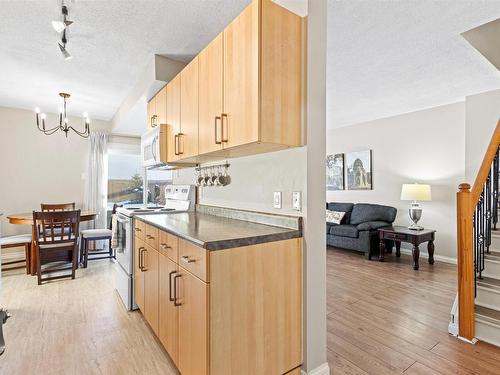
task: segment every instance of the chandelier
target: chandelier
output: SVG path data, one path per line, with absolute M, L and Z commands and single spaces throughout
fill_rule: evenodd
M 37 128 L 46 135 L 51 135 L 60 130 L 65 132 L 66 137 L 68 137 L 68 132 L 71 130 L 80 136 L 85 138 L 89 137 L 90 132 L 89 123 L 90 125 L 90 120 L 87 113 L 83 113 L 84 121 L 84 131 L 79 131 L 69 125 L 69 121 L 67 115 L 67 109 L 66 102 L 70 95 L 66 93 L 58 93 L 63 99 L 63 106 L 59 112 L 59 125 L 52 128 L 47 129 L 45 124 L 46 116 L 45 112 L 40 114 L 40 109 L 38 108 L 35 109 L 36 115 L 36 120 Z

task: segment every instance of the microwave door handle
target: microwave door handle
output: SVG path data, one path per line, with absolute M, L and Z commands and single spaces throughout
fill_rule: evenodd
M 152 153 L 154 161 L 157 161 L 156 151 L 155 153 L 157 139 L 156 136 L 153 138 L 152 145 Z

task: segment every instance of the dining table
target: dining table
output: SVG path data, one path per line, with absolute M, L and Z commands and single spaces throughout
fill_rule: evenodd
M 30 272 L 32 276 L 36 275 L 37 269 L 36 246 L 36 226 L 33 220 L 33 212 L 27 213 L 11 214 L 7 216 L 7 220 L 8 220 L 10 224 L 21 225 L 31 225 L 32 229 L 32 239 L 30 257 L 31 257 L 30 268 Z M 87 211 L 81 211 L 80 216 L 80 222 L 91 221 L 97 218 L 97 212 Z

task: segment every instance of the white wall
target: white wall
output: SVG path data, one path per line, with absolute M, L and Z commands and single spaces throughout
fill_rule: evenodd
M 496 125 L 500 118 L 500 90 L 496 90 L 466 97 L 466 147 L 465 151 L 466 157 L 466 182 L 472 185 L 476 176 Z
M 456 194 L 458 185 L 465 180 L 465 106 L 462 102 L 448 105 L 328 131 L 327 136 L 327 153 L 332 154 L 367 149 L 372 149 L 373 190 L 367 191 L 327 191 L 327 201 L 334 201 L 359 203 L 363 202 L 390 205 L 399 209 L 395 224 L 409 225 L 407 209 L 410 202 L 400 201 L 401 184 L 417 182 L 432 184 L 432 202 L 422 202 L 423 212 L 420 224 L 426 227 L 436 229 L 436 257 L 456 258 Z M 427 252 L 424 247 L 420 252 Z
M 0 211 L 4 212 L 2 230 L 4 235 L 30 232 L 30 228 L 19 225 L 12 225 L 7 223 L 5 216 L 11 213 L 30 212 L 35 209 L 43 202 L 75 202 L 80 208 L 83 202 L 84 186 L 83 176 L 86 167 L 87 153 L 87 140 L 69 132 L 67 140 L 62 133 L 57 133 L 47 137 L 36 128 L 34 112 L 19 109 L 0 107 Z M 101 121 L 92 121 L 90 129 L 109 129 L 109 123 Z M 70 122 L 78 129 L 82 122 L 80 118 L 70 118 Z M 56 124 L 56 115 L 48 115 L 48 124 Z
M 304 191 L 306 183 L 306 148 L 302 147 L 258 155 L 238 158 L 228 160 L 230 166 L 228 171 L 231 178 L 231 183 L 224 187 L 204 187 L 199 189 L 199 203 L 203 204 L 233 208 L 298 216 L 302 216 L 301 212 L 292 210 L 292 191 Z M 194 168 L 179 171 L 174 173 L 174 182 L 194 184 L 195 178 Z M 283 209 L 273 209 L 273 191 L 282 191 Z

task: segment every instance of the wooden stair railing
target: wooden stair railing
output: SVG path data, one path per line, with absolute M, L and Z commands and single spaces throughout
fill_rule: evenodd
M 498 197 L 498 176 L 500 137 L 500 121 L 499 119 L 493 134 L 472 188 L 468 183 L 460 184 L 457 196 L 457 257 L 458 279 L 458 310 L 459 336 L 470 341 L 474 340 L 475 332 L 475 319 L 474 315 L 475 307 L 476 274 L 482 270 L 480 262 L 485 261 L 481 257 L 478 247 L 484 252 L 485 247 L 488 252 L 489 243 L 485 243 L 485 239 L 491 241 L 491 224 L 497 222 L 491 220 L 491 208 L 494 207 L 496 216 Z M 496 185 L 492 188 L 493 180 Z

